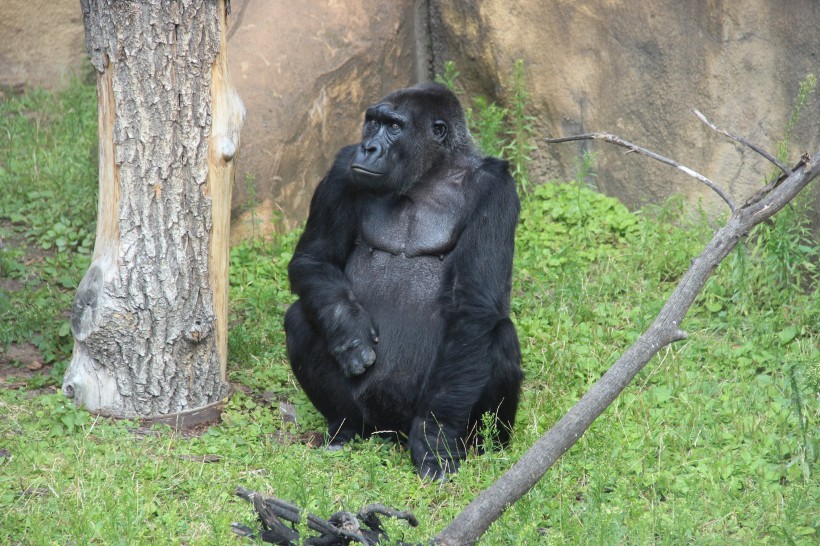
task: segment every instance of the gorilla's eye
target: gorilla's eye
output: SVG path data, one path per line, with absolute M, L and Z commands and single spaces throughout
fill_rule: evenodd
M 443 139 L 447 134 L 447 126 L 445 122 L 439 120 L 433 123 L 433 133 L 435 137 L 439 139 Z
M 399 124 L 394 122 L 394 123 L 391 124 L 390 127 L 392 130 L 397 130 L 401 127 L 398 125 Z

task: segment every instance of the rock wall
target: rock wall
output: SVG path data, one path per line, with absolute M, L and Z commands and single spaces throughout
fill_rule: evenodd
M 560 136 L 599 131 L 609 132 L 670 157 L 709 177 L 740 202 L 757 188 L 773 168 L 754 153 L 711 131 L 690 112 L 695 107 L 717 124 L 773 152 L 783 136 L 800 82 L 806 74 L 820 70 L 820 6 L 816 0 L 792 0 L 782 3 L 765 0 L 694 0 L 690 2 L 659 0 L 579 2 L 572 0 L 506 2 L 502 0 L 463 1 L 429 0 L 432 67 L 440 72 L 446 60 L 455 60 L 466 90 L 508 103 L 514 60 L 524 59 L 538 136 Z M 568 144 L 540 144 L 532 170 L 537 180 L 572 179 L 585 149 L 595 151 L 595 180 L 599 189 L 634 207 L 681 193 L 711 209 L 722 208 L 722 201 L 692 178 L 652 160 L 631 155 L 611 145 L 588 141 Z M 820 146 L 820 100 L 815 96 L 804 109 L 791 141 L 795 143 L 789 162 L 796 162 L 801 152 Z
M 58 88 L 68 83 L 70 77 L 79 73 L 83 61 L 86 57 L 84 44 L 82 16 L 78 0 L 4 0 L 0 5 L 0 96 L 10 88 L 16 92 L 35 87 Z
M 445 61 L 454 60 L 461 75 L 460 83 L 468 96 L 481 95 L 509 105 L 511 75 L 516 59 L 524 60 L 537 136 L 559 136 L 604 130 L 678 160 L 720 184 L 739 202 L 756 188 L 773 169 L 751 152 L 712 132 L 691 113 L 692 107 L 702 111 L 716 123 L 772 151 L 783 135 L 800 82 L 808 72 L 820 73 L 820 12 L 818 0 L 691 0 L 593 0 L 585 3 L 572 0 L 381 0 L 320 0 L 298 3 L 275 0 L 232 0 L 229 36 L 229 55 L 232 74 L 248 112 L 234 194 L 233 239 L 245 237 L 255 229 L 291 227 L 304 219 L 312 192 L 340 146 L 358 140 L 363 108 L 387 92 L 439 74 Z M 81 14 L 76 0 L 7 0 L 0 7 L 0 86 L 59 86 L 85 59 Z M 572 179 L 585 149 L 596 153 L 594 181 L 600 190 L 636 207 L 680 193 L 712 210 L 724 210 L 718 198 L 692 178 L 653 161 L 601 143 L 539 144 L 530 173 L 535 181 Z M 803 152 L 820 146 L 820 102 L 817 95 L 805 107 L 794 133 L 791 163 Z M 820 211 L 820 188 L 813 189 Z
M 313 189 L 329 168 L 338 149 L 359 139 L 364 110 L 368 104 L 394 89 L 412 84 L 416 77 L 413 3 L 408 1 L 370 2 L 363 0 L 329 0 L 304 2 L 233 0 L 229 46 L 230 71 L 248 113 L 242 137 L 243 142 L 235 186 L 232 239 L 244 237 L 256 227 L 290 227 L 305 219 Z M 247 205 L 251 191 L 256 205 L 252 214 Z

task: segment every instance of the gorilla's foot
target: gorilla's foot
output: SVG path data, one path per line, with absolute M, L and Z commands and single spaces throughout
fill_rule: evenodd
M 341 450 L 345 444 L 351 441 L 357 436 L 359 435 L 359 431 L 353 427 L 347 425 L 347 421 L 343 420 L 339 423 L 329 424 L 326 436 L 325 445 L 327 449 L 334 451 Z
M 417 472 L 421 479 L 438 482 L 443 482 L 447 480 L 448 476 L 457 472 L 459 466 L 459 462 L 450 458 L 444 459 L 438 458 L 432 455 L 427 454 L 417 468 Z

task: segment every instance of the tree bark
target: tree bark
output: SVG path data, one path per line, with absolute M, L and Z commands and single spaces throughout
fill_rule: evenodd
M 510 506 L 534 486 L 560 457 L 579 440 L 597 417 L 606 409 L 658 351 L 670 343 L 687 338 L 680 326 L 686 314 L 708 279 L 719 264 L 754 226 L 768 219 L 790 201 L 820 173 L 820 151 L 810 157 L 805 157 L 802 165 L 761 195 L 756 195 L 742 207 L 735 209 L 726 225 L 715 233 L 711 241 L 691 265 L 651 326 L 556 424 L 539 438 L 534 444 L 510 469 L 466 507 L 432 542 L 442 546 L 462 546 L 476 543 L 494 521 Z
M 177 425 L 217 418 L 219 405 L 226 395 L 228 259 L 230 198 L 244 109 L 226 71 L 225 0 L 138 1 L 81 0 L 88 52 L 97 73 L 99 129 L 99 202 L 96 241 L 91 265 L 80 283 L 72 308 L 71 325 L 75 341 L 73 357 L 64 377 L 63 394 L 95 413 L 128 418 L 163 419 Z

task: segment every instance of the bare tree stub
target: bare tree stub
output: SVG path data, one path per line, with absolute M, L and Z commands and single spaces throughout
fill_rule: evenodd
M 226 348 L 228 229 L 231 187 L 244 110 L 226 72 L 224 2 L 197 0 L 190 2 L 81 0 L 87 49 L 98 78 L 100 189 L 97 235 L 92 263 L 81 282 L 72 307 L 71 325 L 75 340 L 74 356 L 64 378 L 63 393 L 93 412 L 123 417 L 189 416 L 201 407 L 215 410 L 228 391 L 225 378 Z
M 820 174 L 820 151 L 805 159 L 781 182 L 773 186 L 769 192 L 739 208 L 735 208 L 727 224 L 715 233 L 711 241 L 691 265 L 651 326 L 556 424 L 540 437 L 532 447 L 500 478 L 468 505 L 432 542 L 444 546 L 462 546 L 476 543 L 494 521 L 511 505 L 529 491 L 561 456 L 580 439 L 595 419 L 606 409 L 658 351 L 672 342 L 685 339 L 686 335 L 680 328 L 683 318 L 708 279 L 719 264 L 751 229 L 769 218 L 789 202 L 807 185 Z M 600 138 L 600 133 L 577 138 Z

